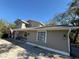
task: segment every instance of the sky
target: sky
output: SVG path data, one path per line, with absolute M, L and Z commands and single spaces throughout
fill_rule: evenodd
M 0 19 L 4 19 L 4 20 L 9 22 L 13 22 L 18 18 L 24 20 L 32 19 L 33 20 L 40 21 L 45 23 L 49 21 L 51 19 L 57 14 L 64 12 L 66 9 L 67 11 L 68 5 L 71 1 L 72 0 L 0 0 Z

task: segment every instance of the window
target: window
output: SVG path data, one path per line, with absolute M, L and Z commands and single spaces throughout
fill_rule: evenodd
M 45 38 L 46 36 L 45 32 L 38 32 L 38 40 L 42 42 L 46 42 L 46 38 Z

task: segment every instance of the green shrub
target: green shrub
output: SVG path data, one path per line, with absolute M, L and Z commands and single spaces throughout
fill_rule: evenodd
M 2 34 L 4 33 L 0 32 L 0 38 L 4 35 Z

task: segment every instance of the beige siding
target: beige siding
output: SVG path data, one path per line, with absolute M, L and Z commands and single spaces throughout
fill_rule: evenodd
M 47 34 L 47 46 L 50 48 L 56 49 L 62 51 L 69 52 L 68 49 L 68 42 L 67 35 L 67 31 L 48 31 Z M 64 33 L 66 36 L 66 38 L 64 38 Z
M 32 24 L 32 27 L 39 27 L 42 26 L 38 23 L 34 22 L 30 23 Z
M 25 32 L 22 31 L 18 31 L 20 32 L 17 32 L 18 36 L 23 37 Z
M 46 46 L 46 47 L 58 50 L 62 51 L 69 52 L 68 48 L 68 44 L 67 33 L 69 31 L 47 31 L 47 39 L 46 43 L 38 41 L 36 38 L 37 38 L 37 32 L 35 31 L 29 31 L 28 33 L 30 34 L 27 36 L 27 40 L 31 42 L 42 46 Z M 64 38 L 64 33 L 66 36 L 66 38 Z
M 25 23 L 22 23 L 21 25 L 21 29 L 26 29 Z
M 35 43 L 36 41 L 37 32 L 35 31 L 28 31 L 29 35 L 27 37 L 27 41 L 29 41 Z
M 22 22 L 19 21 L 16 23 L 16 27 L 19 28 L 25 29 L 26 28 L 26 24 Z
M 29 23 L 30 27 L 39 27 L 44 26 L 42 24 L 34 21 L 29 21 L 30 25 Z
M 47 31 L 47 38 L 46 43 L 38 41 L 36 38 L 37 38 L 37 31 L 28 31 L 26 32 L 30 34 L 28 35 L 27 36 L 27 41 L 37 44 L 43 46 L 54 49 L 62 51 L 69 52 L 68 45 L 67 32 L 69 31 L 59 31 L 55 30 L 57 31 Z M 23 34 L 23 32 L 19 32 L 19 35 L 22 36 Z M 66 35 L 66 38 L 64 38 L 64 35 Z
M 29 35 L 27 37 L 27 41 L 37 44 L 44 46 L 45 46 L 47 45 L 43 42 L 38 41 L 40 40 L 36 40 L 38 39 L 37 35 L 37 31 L 28 31 Z
M 16 28 L 21 28 L 21 23 L 17 23 L 19 24 L 16 24 Z

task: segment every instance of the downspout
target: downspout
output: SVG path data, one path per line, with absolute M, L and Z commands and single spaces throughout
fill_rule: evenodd
M 69 55 L 70 57 L 70 40 L 69 35 L 71 31 L 71 27 L 68 32 L 68 45 Z

